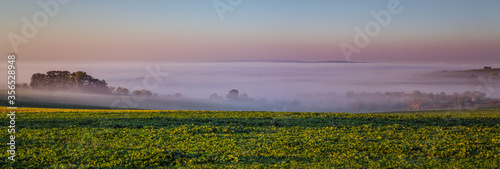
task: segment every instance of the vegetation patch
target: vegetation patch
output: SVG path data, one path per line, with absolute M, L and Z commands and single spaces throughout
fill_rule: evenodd
M 337 113 L 256 112 L 206 111 L 172 111 L 128 110 L 19 108 L 17 115 L 19 128 L 16 134 L 16 162 L 7 161 L 8 153 L 1 154 L 0 166 L 18 168 L 167 168 L 171 167 L 192 168 L 203 168 L 224 167 L 247 168 L 278 167 L 283 168 L 425 168 L 498 168 L 500 163 L 500 109 L 490 109 L 466 111 L 433 111 L 359 114 Z M 0 127 L 1 142 L 9 142 L 6 124 Z M 2 107 L 2 113 L 6 113 L 7 109 Z

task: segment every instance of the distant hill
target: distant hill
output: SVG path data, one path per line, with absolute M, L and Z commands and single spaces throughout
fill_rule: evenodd
M 497 79 L 500 75 L 500 68 L 490 68 L 488 69 L 474 69 L 466 70 L 450 71 L 442 70 L 444 71 L 434 72 L 428 75 L 435 76 L 455 77 L 459 78 L 483 76 L 488 77 L 490 76 L 494 78 L 497 77 Z
M 218 62 L 264 62 L 281 63 L 369 63 L 367 62 L 362 62 L 344 61 L 310 61 L 292 60 L 222 60 L 220 61 L 215 61 Z
M 456 71 L 459 72 L 500 72 L 500 68 L 491 68 L 489 69 L 475 69 L 460 71 Z

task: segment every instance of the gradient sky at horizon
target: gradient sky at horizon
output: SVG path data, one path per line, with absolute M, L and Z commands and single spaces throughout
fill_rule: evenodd
M 352 44 L 355 36 L 354 26 L 364 29 L 365 24 L 374 20 L 369 11 L 387 10 L 388 1 L 342 1 L 320 0 L 316 1 L 296 0 L 245 0 L 233 10 L 224 14 L 225 21 L 220 20 L 211 0 L 193 0 L 189 1 L 173 0 L 149 0 L 145 1 L 123 0 L 99 1 L 95 0 L 79 1 L 73 0 L 62 6 L 56 16 L 50 19 L 45 27 L 40 28 L 38 33 L 25 44 L 20 45 L 18 56 L 20 61 L 29 62 L 158 62 L 181 61 L 246 60 L 346 60 L 338 45 L 342 42 Z M 358 54 L 351 56 L 353 61 L 413 63 L 417 62 L 450 63 L 469 63 L 486 64 L 500 61 L 500 1 L 495 0 L 472 1 L 468 0 L 418 1 L 400 0 L 403 12 L 392 16 L 390 24 L 382 28 L 379 35 L 371 39 L 371 43 Z M 27 17 L 30 21 L 35 13 L 43 10 L 36 1 L 13 1 L 1 0 L 0 5 L 1 36 L 0 45 L 1 54 L 6 56 L 14 51 L 6 35 L 11 32 L 21 35 L 23 24 L 21 17 Z M 44 3 L 49 0 L 39 0 Z

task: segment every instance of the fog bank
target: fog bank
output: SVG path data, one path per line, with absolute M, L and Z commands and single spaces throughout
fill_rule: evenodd
M 473 69 L 480 69 L 483 65 L 414 64 L 353 63 L 307 63 L 285 62 L 193 62 L 189 63 L 163 63 L 141 64 L 95 64 L 91 65 L 59 64 L 43 65 L 18 63 L 18 82 L 28 82 L 32 73 L 42 73 L 52 70 L 84 71 L 97 78 L 106 80 L 109 86 L 121 86 L 132 90 L 137 89 L 147 89 L 164 96 L 170 94 L 181 93 L 185 103 L 181 103 L 178 99 L 174 102 L 181 104 L 190 104 L 192 109 L 203 109 L 226 110 L 226 107 L 237 106 L 229 110 L 279 110 L 290 109 L 289 103 L 295 100 L 299 101 L 302 106 L 315 106 L 322 105 L 327 110 L 342 110 L 352 104 L 353 100 L 343 99 L 346 93 L 350 91 L 357 93 L 368 92 L 403 92 L 410 93 L 415 90 L 430 93 L 446 92 L 447 94 L 460 93 L 467 91 L 479 91 L 485 93 L 489 97 L 500 97 L 499 78 L 479 74 L 475 76 L 468 74 L 442 74 L 446 72 Z M 262 103 L 230 102 L 226 99 L 218 100 L 208 99 L 210 95 L 215 94 L 225 97 L 230 89 L 237 89 L 241 94 L 245 93 L 249 97 Z M 190 106 L 176 106 L 176 104 L 169 104 L 165 106 L 164 102 L 157 104 L 149 104 L 141 101 L 139 108 L 154 109 L 190 109 Z M 301 111 L 315 111 L 317 109 L 297 108 Z M 500 65 L 486 65 L 494 67 L 500 67 Z M 5 70 L 2 70 L 2 75 L 6 74 Z M 153 99 L 148 102 L 157 102 Z M 209 105 L 218 105 L 213 108 Z

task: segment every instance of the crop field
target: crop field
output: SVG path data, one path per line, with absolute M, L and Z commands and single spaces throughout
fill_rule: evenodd
M 255 112 L 200 111 L 107 110 L 18 108 L 16 115 L 16 161 L 12 162 L 8 159 L 7 146 L 3 146 L 0 163 L 3 168 L 168 168 L 172 166 L 182 168 L 211 168 L 215 167 L 232 168 L 332 168 L 465 168 L 500 168 L 500 109 L 413 112 L 356 114 L 338 113 Z M 9 141 L 7 109 L 2 107 L 2 118 L 0 128 L 1 141 L 4 145 Z

